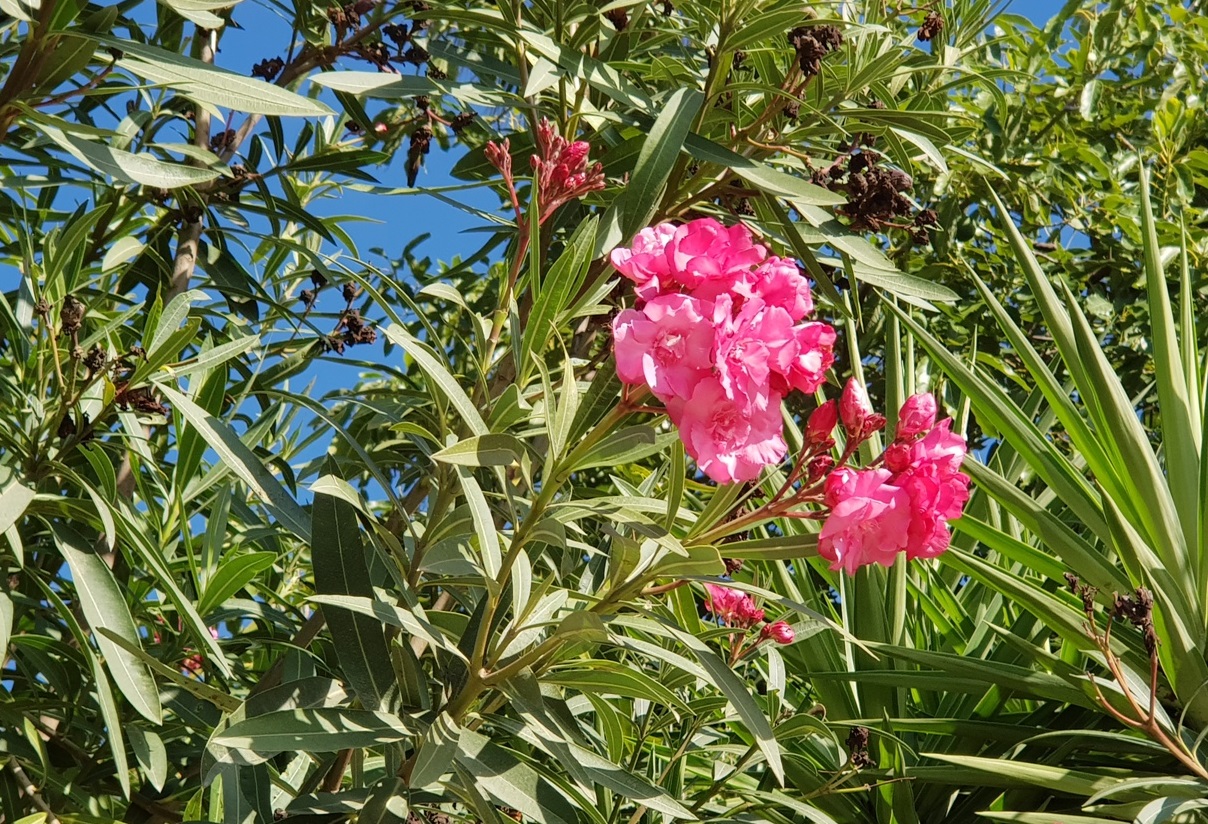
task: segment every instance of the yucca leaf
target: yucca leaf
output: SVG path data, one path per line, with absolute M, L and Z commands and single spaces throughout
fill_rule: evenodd
M 1100 503 L 1090 485 L 1001 388 L 967 368 L 956 355 L 897 307 L 889 305 L 889 309 L 899 315 L 903 323 L 956 385 L 969 397 L 979 418 L 1009 439 L 1015 449 L 1027 458 L 1029 464 L 1078 516 L 1087 527 L 1102 537 L 1107 536 Z
M 1199 399 L 1190 392 L 1183 364 L 1183 357 L 1162 263 L 1150 194 L 1148 169 L 1142 164 L 1140 170 L 1142 257 L 1148 300 L 1154 364 L 1160 413 L 1166 472 L 1170 491 L 1184 538 L 1184 550 L 1198 546 L 1199 487 L 1200 461 L 1199 427 L 1195 425 L 1193 406 L 1198 407 Z M 1188 564 L 1188 574 L 1198 573 L 1198 564 Z

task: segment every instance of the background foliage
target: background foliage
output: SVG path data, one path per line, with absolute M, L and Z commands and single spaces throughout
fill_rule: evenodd
M 736 0 L 722 2 L 269 4 L 282 18 L 251 78 L 225 67 L 222 41 L 243 7 L 199 0 L 97 4 L 2 0 L 0 253 L 16 276 L 0 302 L 0 521 L 2 686 L 0 816 L 71 821 L 447 820 L 571 822 L 718 819 L 827 822 L 1194 821 L 1202 799 L 1208 597 L 1205 538 L 1203 278 L 1204 19 L 1178 3 L 1068 3 L 1043 30 L 977 0 L 913 7 Z M 795 519 L 729 535 L 729 513 L 780 485 L 720 489 L 698 479 L 662 420 L 622 404 L 603 329 L 622 300 L 603 255 L 644 224 L 705 213 L 745 222 L 805 265 L 843 341 L 834 379 L 861 373 L 890 412 L 913 390 L 935 389 L 979 445 L 975 496 L 943 560 L 840 578 L 816 558 L 807 526 Z M 507 136 L 523 176 L 540 118 L 591 144 L 608 186 L 545 216 L 523 242 L 484 143 Z M 643 595 L 648 586 L 723 574 L 722 557 L 745 562 L 733 580 L 796 627 L 798 642 L 727 665 L 728 632 L 701 619 L 698 584 Z M 387 220 L 396 198 L 420 196 L 459 205 L 480 228 L 447 263 L 421 257 L 411 240 L 440 226 L 401 227 L 385 255 L 357 247 L 355 201 Z M 873 203 L 852 183 L 875 148 L 879 170 L 909 174 Z M 456 158 L 451 186 L 415 187 L 440 152 Z

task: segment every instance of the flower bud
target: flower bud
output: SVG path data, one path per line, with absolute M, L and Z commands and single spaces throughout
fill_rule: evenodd
M 884 452 L 884 463 L 886 468 L 895 473 L 900 473 L 905 471 L 910 467 L 912 452 L 909 444 L 900 440 L 893 442 Z
M 778 621 L 773 623 L 765 625 L 762 629 L 760 635 L 763 640 L 771 640 L 778 644 L 785 645 L 792 643 L 795 638 L 795 632 L 785 621 Z
M 931 393 L 921 393 L 910 396 L 903 405 L 899 413 L 896 433 L 896 437 L 901 440 L 911 440 L 925 434 L 931 430 L 935 423 L 937 408 L 935 400 Z
M 866 420 L 873 412 L 865 387 L 853 378 L 848 380 L 840 399 L 839 410 L 844 427 L 849 437 L 858 438 L 864 432 Z
M 819 446 L 829 440 L 838 420 L 838 408 L 835 400 L 828 400 L 813 411 L 808 420 L 806 430 L 806 444 L 813 446 Z
M 817 456 L 811 460 L 808 466 L 808 483 L 815 483 L 828 473 L 834 467 L 834 459 L 829 455 L 824 454 Z

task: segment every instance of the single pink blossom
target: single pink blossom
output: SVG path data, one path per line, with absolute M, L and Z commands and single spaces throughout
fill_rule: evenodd
M 931 430 L 935 423 L 937 408 L 935 400 L 931 393 L 919 393 L 912 396 L 905 401 L 899 413 L 896 434 L 897 439 L 910 440 L 925 434 Z
M 864 385 L 853 378 L 849 378 L 842 393 L 840 401 L 840 416 L 848 436 L 852 438 L 858 438 L 864 429 L 867 418 L 874 413 Z
M 766 408 L 772 393 L 772 370 L 790 356 L 784 351 L 795 344 L 791 318 L 783 308 L 767 307 L 758 299 L 747 301 L 735 317 L 731 317 L 731 298 L 724 294 L 715 303 L 714 321 L 716 330 L 714 367 L 729 398 L 752 404 L 761 409 Z
M 740 223 L 728 228 L 713 218 L 701 218 L 679 226 L 665 250 L 673 279 L 700 298 L 710 300 L 730 290 L 738 278 L 763 261 L 767 254 L 767 248 L 755 242 L 748 228 Z
M 833 348 L 837 338 L 835 330 L 828 324 L 820 322 L 807 322 L 794 327 L 794 346 L 785 348 L 781 353 L 791 353 L 791 357 L 782 359 L 780 363 L 777 377 L 773 379 L 773 386 L 784 395 L 794 388 L 808 394 L 817 391 L 825 381 L 826 373 L 834 363 Z
M 666 401 L 670 418 L 678 428 L 687 452 L 694 458 L 699 469 L 717 483 L 755 480 L 763 468 L 783 460 L 787 447 L 782 437 L 781 396 L 772 393 L 763 409 L 731 399 L 718 378 L 711 376 L 700 381 L 689 397 L 677 396 Z
M 613 265 L 622 275 L 631 280 L 639 287 L 645 287 L 649 284 L 653 284 L 653 294 L 643 294 L 641 288 L 638 295 L 648 300 L 656 295 L 661 281 L 666 281 L 670 270 L 670 264 L 665 252 L 666 247 L 676 232 L 676 227 L 669 222 L 642 229 L 634 238 L 630 247 L 618 247 L 611 252 L 610 259 Z
M 808 418 L 805 436 L 807 444 L 816 446 L 824 444 L 831 439 L 835 427 L 838 421 L 838 410 L 836 402 L 832 399 L 827 401 L 816 408 Z
M 841 468 L 829 474 L 825 487 L 826 503 L 832 508 L 819 535 L 818 549 L 820 556 L 830 561 L 832 570 L 843 570 L 852 576 L 860 567 L 873 563 L 891 566 L 898 552 L 907 547 L 907 534 L 912 518 L 911 499 L 906 491 L 890 483 L 891 474 L 886 468 L 858 471 Z
M 761 630 L 760 636 L 762 640 L 771 640 L 778 644 L 784 645 L 791 644 L 795 638 L 795 633 L 791 626 L 783 620 L 765 625 Z
M 696 299 L 682 294 L 671 294 L 648 301 L 640 310 L 626 309 L 614 319 L 613 330 L 618 375 L 624 382 L 634 385 L 646 384 L 661 399 L 689 396 L 700 381 L 709 375 L 712 364 L 712 350 L 714 343 L 714 328 L 706 319 L 709 307 Z
M 888 449 L 886 455 L 886 467 L 897 472 L 893 482 L 906 491 L 910 499 L 911 520 L 908 530 L 907 556 L 912 559 L 936 557 L 948 548 L 950 541 L 949 520 L 960 517 L 968 497 L 969 477 L 959 471 L 967 450 L 965 438 L 950 431 L 951 419 L 944 419 L 922 439 L 910 444 L 897 443 L 910 450 L 909 461 L 903 469 L 901 459 L 895 455 L 892 460 Z
M 958 474 L 967 452 L 965 437 L 949 431 L 953 419 L 949 418 L 942 421 L 923 438 L 912 445 L 913 458 L 912 463 L 917 466 L 928 464 L 934 466 L 938 474 L 944 477 L 951 477 Z
M 794 322 L 798 322 L 813 311 L 814 306 L 808 280 L 802 275 L 794 260 L 772 256 L 756 268 L 739 276 L 734 285 L 733 292 L 747 300 L 758 298 L 768 305 L 785 309 Z
M 949 518 L 959 517 L 968 498 L 968 477 L 960 474 L 944 480 L 933 473 L 922 471 L 909 473 L 899 481 L 909 496 L 911 516 L 907 534 L 906 552 L 909 559 L 928 558 L 936 557 L 948 549 L 950 542 Z
M 715 584 L 705 584 L 707 595 L 705 603 L 706 609 L 729 626 L 739 628 L 748 628 L 762 621 L 764 617 L 764 610 L 757 608 L 750 596 L 738 590 Z

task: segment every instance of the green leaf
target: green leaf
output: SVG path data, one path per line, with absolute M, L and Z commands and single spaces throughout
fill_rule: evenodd
M 131 183 L 166 189 L 172 189 L 204 183 L 220 176 L 219 172 L 187 165 L 162 161 L 146 155 L 134 154 L 102 144 L 67 134 L 48 124 L 41 123 L 37 126 L 58 145 L 82 163 L 100 173 L 125 183 Z
M 475 405 L 462 388 L 457 379 L 452 376 L 436 356 L 400 326 L 393 324 L 385 330 L 386 337 L 403 348 L 416 363 L 432 383 L 436 385 L 453 406 L 474 435 L 480 436 L 489 434 L 489 430 Z
M 217 30 L 223 28 L 225 20 L 212 12 L 229 7 L 229 0 L 157 0 L 162 4 L 174 10 L 183 17 L 201 28 Z
M 542 682 L 555 684 L 584 693 L 611 695 L 649 700 L 662 705 L 687 710 L 687 705 L 669 689 L 639 669 L 607 660 L 577 662 L 574 669 L 556 669 L 542 676 Z
M 378 711 L 331 708 L 293 709 L 266 713 L 236 723 L 214 738 L 214 743 L 232 749 L 241 749 L 266 754 L 287 751 L 318 752 L 335 752 L 345 749 L 367 748 L 382 744 L 404 741 L 416 735 L 419 727 L 414 720 Z
M 1008 811 L 982 811 L 977 815 L 992 820 L 1015 822 L 1019 824 L 1120 824 L 1120 820 L 1090 816 L 1074 815 L 1067 813 L 1018 812 Z
M 39 579 L 35 578 L 49 603 L 55 607 L 83 652 L 89 665 L 108 739 L 108 746 L 114 757 L 115 770 L 124 796 L 129 798 L 131 791 L 128 763 L 125 747 L 122 718 L 110 684 L 100 660 L 88 642 L 87 635 L 74 614 L 63 602 L 57 593 Z M 103 637 L 106 630 L 102 628 L 98 637 Z
M 749 687 L 703 640 L 677 627 L 648 620 L 625 616 L 614 619 L 613 624 L 654 632 L 674 639 L 689 650 L 707 674 L 710 681 L 726 696 L 756 741 L 773 775 L 783 783 L 784 771 L 781 754 L 769 721 L 750 692 Z
M 457 761 L 474 779 L 476 786 L 497 802 L 511 807 L 541 824 L 577 824 L 579 819 L 573 806 L 550 781 L 502 747 L 492 743 L 488 738 L 464 728 L 460 737 Z
M 14 607 L 10 597 L 5 589 L 0 589 L 0 658 L 7 655 L 9 641 L 11 637 L 14 617 Z
M 579 470 L 595 467 L 619 466 L 636 462 L 660 453 L 678 439 L 678 434 L 674 432 L 661 432 L 653 425 L 636 425 L 612 432 L 577 459 L 570 469 Z
M 165 384 L 158 384 L 161 390 L 176 410 L 200 433 L 226 466 L 232 471 L 264 502 L 267 509 L 284 525 L 304 541 L 310 542 L 310 526 L 306 514 L 280 483 L 263 465 L 252 450 L 244 444 L 235 431 L 227 424 L 211 415 L 175 389 Z
M 581 286 L 589 267 L 596 240 L 598 218 L 593 216 L 578 226 L 541 285 L 539 294 L 534 298 L 532 311 L 525 324 L 521 351 L 526 357 L 536 355 L 544 351 L 547 342 L 556 331 L 554 322 L 564 311 Z
M 0 533 L 6 532 L 18 523 L 23 516 L 29 504 L 34 500 L 36 493 L 31 489 L 21 484 L 15 479 L 9 481 L 0 494 Z
M 1142 256 L 1149 307 L 1149 317 L 1153 349 L 1153 360 L 1161 419 L 1163 443 L 1167 446 L 1165 453 L 1166 477 L 1175 506 L 1186 547 L 1190 549 L 1199 545 L 1198 525 L 1201 502 L 1199 495 L 1200 460 L 1200 428 L 1194 425 L 1193 403 L 1198 404 L 1199 399 L 1190 396 L 1183 366 L 1180 343 L 1161 256 L 1151 201 L 1148 169 L 1142 164 L 1140 169 Z M 1196 570 L 1199 564 L 1188 561 L 1188 570 Z
M 703 94 L 694 88 L 679 88 L 667 99 L 643 144 L 633 172 L 621 198 L 617 202 L 621 210 L 620 225 L 623 237 L 629 239 L 640 229 L 646 225 L 658 209 L 668 179 L 703 101 Z
M 197 609 L 202 616 L 207 615 L 220 606 L 262 572 L 272 567 L 276 560 L 276 554 L 271 552 L 253 552 L 224 559 L 206 587 L 202 597 L 198 602 Z
M 105 628 L 138 646 L 138 631 L 122 593 L 108 566 L 93 550 L 85 538 L 69 526 L 57 522 L 50 524 L 57 544 L 70 569 L 81 609 L 92 629 Z M 153 723 L 160 724 L 162 717 L 158 690 L 147 666 L 101 632 L 96 632 L 95 638 L 117 686 L 138 712 Z
M 958 295 L 948 287 L 922 278 L 895 270 L 880 269 L 867 266 L 855 266 L 855 272 L 859 279 L 899 297 L 920 299 L 924 301 L 951 302 L 958 300 Z
M 492 433 L 465 439 L 433 454 L 431 459 L 449 464 L 470 467 L 507 466 L 519 462 L 525 451 L 524 444 L 512 435 Z
M 464 654 L 459 651 L 455 643 L 450 640 L 419 611 L 402 606 L 391 605 L 376 599 L 358 596 L 316 595 L 309 599 L 315 603 L 334 606 L 371 616 L 385 623 L 401 628 L 410 634 L 421 638 L 433 646 L 453 655 L 461 660 L 465 660 Z
M 701 161 L 718 164 L 729 169 L 751 185 L 769 194 L 785 198 L 796 205 L 831 206 L 844 204 L 845 199 L 841 196 L 789 174 L 775 169 L 759 161 L 742 156 L 692 132 L 686 137 L 684 145 L 691 155 Z
M 341 497 L 316 490 L 312 511 L 312 562 L 316 591 L 321 594 L 370 597 L 373 591 L 356 509 Z M 363 614 L 330 607 L 323 612 L 334 639 L 336 654 L 346 677 L 364 708 L 377 711 L 394 682 L 387 644 L 381 623 Z
M 270 83 L 216 67 L 195 59 L 129 40 L 93 35 L 93 39 L 104 46 L 117 49 L 124 55 L 117 64 L 135 75 L 167 86 L 196 101 L 252 114 L 288 116 L 320 117 L 336 114 L 328 106 Z
M 415 763 L 408 782 L 410 787 L 421 788 L 433 784 L 449 769 L 459 749 L 461 729 L 446 712 L 441 712 L 430 726 L 420 741 Z
M 155 732 L 133 725 L 127 728 L 136 759 L 151 785 L 161 791 L 167 781 L 168 767 L 168 758 L 165 746 L 159 735 Z
M 1078 796 L 1088 797 L 1121 782 L 1119 778 L 1054 766 L 1001 759 L 976 757 L 963 755 L 955 756 L 937 753 L 920 753 L 922 757 L 934 759 L 946 763 L 945 767 L 907 767 L 905 774 L 949 784 L 968 786 L 1012 787 L 1020 783 Z
M 456 470 L 474 522 L 483 569 L 489 582 L 496 582 L 502 569 L 502 556 L 499 539 L 487 500 L 476 480 L 471 469 L 457 465 Z

